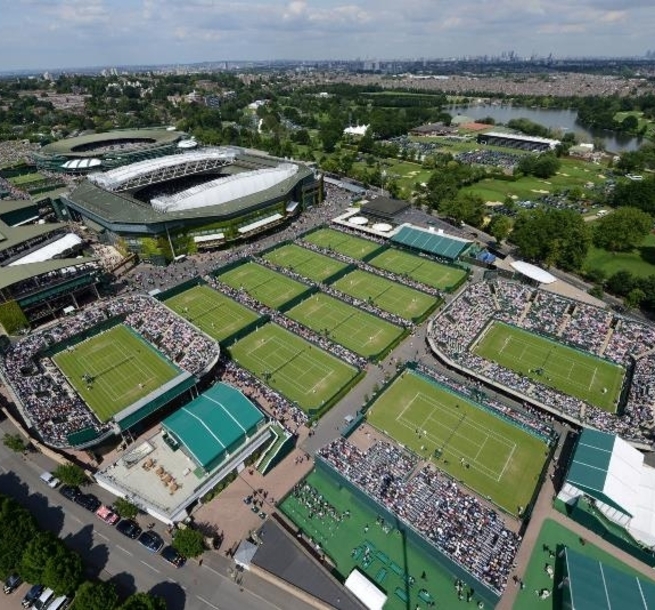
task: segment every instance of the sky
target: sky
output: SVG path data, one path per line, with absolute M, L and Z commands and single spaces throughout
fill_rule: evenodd
M 514 49 L 519 55 L 592 56 L 642 55 L 649 49 L 655 50 L 655 1 L 649 0 L 215 0 L 0 0 L 0 71 L 144 64 L 180 64 L 206 61 L 296 59 L 395 59 L 434 58 L 473 55 L 495 55 Z

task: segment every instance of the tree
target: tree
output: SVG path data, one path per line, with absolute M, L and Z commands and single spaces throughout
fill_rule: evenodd
M 653 224 L 653 219 L 645 212 L 635 207 L 622 207 L 595 222 L 593 241 L 596 246 L 613 252 L 631 250 L 640 245 L 648 234 Z
M 57 555 L 60 550 L 61 541 L 51 532 L 38 532 L 27 544 L 21 558 L 18 570 L 23 580 L 33 583 L 42 583 L 45 570 L 49 560 Z
M 650 177 L 640 181 L 629 180 L 617 183 L 613 194 L 611 202 L 614 207 L 635 207 L 647 213 L 655 215 L 655 177 Z
M 512 221 L 509 217 L 502 214 L 497 214 L 492 217 L 487 231 L 493 236 L 495 240 L 499 243 L 506 239 L 510 234 L 512 227 Z
M 462 222 L 477 227 L 483 226 L 486 208 L 482 198 L 471 193 L 459 193 L 456 198 L 442 202 L 439 207 L 439 212 L 445 216 L 453 219 L 458 223 Z
M 101 581 L 97 582 L 85 581 L 78 589 L 70 610 L 113 610 L 116 606 L 118 602 L 118 595 L 113 583 Z
M 59 465 L 54 471 L 53 474 L 65 484 L 78 487 L 87 483 L 88 483 L 88 478 L 81 467 L 71 463 Z
M 27 445 L 21 435 L 16 433 L 17 434 L 5 434 L 3 437 L 3 442 L 4 446 L 17 453 L 24 453 L 27 449 Z
M 167 610 L 167 606 L 165 601 L 162 597 L 140 592 L 132 595 L 120 606 L 118 610 Z
M 457 181 L 452 173 L 445 169 L 438 169 L 433 172 L 430 177 L 427 184 L 428 196 L 428 202 L 433 209 L 438 208 L 445 202 L 453 199 L 457 196 L 458 188 Z
M 124 498 L 118 498 L 113 505 L 115 511 L 121 518 L 128 519 L 134 519 L 137 515 L 139 511 L 138 507 Z
M 18 568 L 25 549 L 30 541 L 34 538 L 38 530 L 33 515 L 12 498 L 0 496 L 0 578 L 4 578 L 11 572 Z
M 197 530 L 186 527 L 188 528 L 178 530 L 175 535 L 172 545 L 179 553 L 185 557 L 190 558 L 196 557 L 200 555 L 205 551 L 203 534 Z
M 46 586 L 52 588 L 57 595 L 64 595 L 71 596 L 83 580 L 83 576 L 84 568 L 81 557 L 75 552 L 69 549 L 62 543 L 59 547 L 57 553 L 49 558 L 45 566 L 41 582 Z
M 626 296 L 624 300 L 625 304 L 628 308 L 638 308 L 639 306 L 644 300 L 646 296 L 645 292 L 640 288 L 633 288 Z
M 606 283 L 607 290 L 613 294 L 619 296 L 626 296 L 635 286 L 635 279 L 629 270 L 619 270 L 609 277 Z

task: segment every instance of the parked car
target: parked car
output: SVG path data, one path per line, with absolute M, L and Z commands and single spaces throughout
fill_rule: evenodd
M 59 479 L 56 478 L 51 472 L 45 472 L 40 475 L 40 479 L 52 489 L 56 488 L 60 483 Z
M 161 536 L 155 532 L 151 531 L 145 531 L 138 537 L 138 542 L 150 551 L 156 553 L 160 551 L 163 546 L 164 542 Z
M 105 505 L 101 505 L 96 511 L 96 515 L 102 520 L 110 525 L 116 525 L 120 519 L 119 515 L 114 512 L 111 508 Z
M 124 535 L 132 539 L 136 539 L 141 535 L 142 529 L 135 521 L 128 519 L 123 519 L 117 526 L 117 530 Z
M 59 490 L 60 493 L 69 500 L 74 501 L 82 493 L 78 487 L 67 485 L 63 485 Z
M 178 568 L 182 567 L 186 562 L 186 558 L 181 555 L 175 548 L 169 545 L 162 550 L 161 555 L 163 559 L 175 567 Z
M 12 573 L 7 578 L 4 583 L 3 590 L 5 594 L 10 594 L 14 592 L 20 585 L 23 582 L 21 577 L 17 573 Z
M 101 505 L 101 501 L 93 494 L 81 494 L 74 499 L 74 502 L 91 512 L 96 512 Z
M 30 608 L 34 603 L 42 594 L 45 588 L 44 586 L 39 584 L 34 584 L 28 591 L 25 595 L 21 603 L 24 608 Z

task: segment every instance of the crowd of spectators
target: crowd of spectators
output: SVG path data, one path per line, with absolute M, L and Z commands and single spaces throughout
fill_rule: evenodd
M 430 338 L 442 353 L 475 376 L 492 381 L 517 392 L 533 403 L 545 405 L 565 416 L 607 432 L 619 434 L 629 440 L 651 443 L 651 430 L 654 420 L 651 402 L 642 399 L 650 394 L 650 385 L 647 381 L 648 376 L 655 374 L 655 359 L 646 357 L 655 347 L 655 328 L 645 323 L 619 316 L 613 312 L 504 279 L 470 284 L 430 325 Z M 628 369 L 634 364 L 638 382 L 632 384 L 622 411 L 617 414 L 608 412 L 476 355 L 469 349 L 489 322 L 498 320 L 545 336 L 615 363 Z
M 393 513 L 402 521 L 427 539 L 445 555 L 465 569 L 478 580 L 500 594 L 505 589 L 521 538 L 506 528 L 500 515 L 463 489 L 454 481 L 428 464 L 414 473 L 417 463 L 416 458 L 389 443 L 379 441 L 365 453 L 340 436 L 319 451 L 318 455 L 366 495 Z
M 521 159 L 521 155 L 513 153 L 499 151 L 488 149 L 479 149 L 475 150 L 462 152 L 455 156 L 456 160 L 466 164 L 499 167 L 511 174 Z
M 21 407 L 45 443 L 52 446 L 63 447 L 68 445 L 68 435 L 89 428 L 100 434 L 109 430 L 109 425 L 101 423 L 77 394 L 51 359 L 42 353 L 45 349 L 71 339 L 108 320 L 124 316 L 124 321 L 144 338 L 165 354 L 181 368 L 193 374 L 201 374 L 218 356 L 218 345 L 168 310 L 155 300 L 143 295 L 135 294 L 99 301 L 74 315 L 58 320 L 56 324 L 40 329 L 14 343 L 0 362 L 4 376 L 13 389 Z

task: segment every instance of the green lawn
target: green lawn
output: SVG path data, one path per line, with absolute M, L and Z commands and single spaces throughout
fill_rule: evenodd
M 219 272 L 215 275 L 219 280 L 236 289 L 243 289 L 250 295 L 265 305 L 273 308 L 277 308 L 306 291 L 308 287 L 280 273 L 253 262 L 249 262 L 224 272 Z
M 398 315 L 406 319 L 420 319 L 436 307 L 439 300 L 435 297 L 377 275 L 357 269 L 343 277 L 333 284 L 335 288 L 355 298 L 365 301 L 370 301 L 384 311 Z
M 391 248 L 385 251 L 368 262 L 372 265 L 400 275 L 406 275 L 416 281 L 439 289 L 446 290 L 452 287 L 466 275 L 465 269 L 444 265 L 428 259 L 400 250 Z
M 322 282 L 336 273 L 346 268 L 347 264 L 325 255 L 313 251 L 294 244 L 287 244 L 267 253 L 264 258 L 276 264 L 289 269 L 305 277 L 317 282 Z
M 26 185 L 33 182 L 38 182 L 44 179 L 43 175 L 37 172 L 32 173 L 15 176 L 8 179 L 9 182 L 16 186 Z
M 558 546 L 565 546 L 578 553 L 601 562 L 625 573 L 647 581 L 646 577 L 618 559 L 613 555 L 586 541 L 583 545 L 580 538 L 577 534 L 555 521 L 547 518 L 542 526 L 535 544 L 526 570 L 522 577 L 526 587 L 519 591 L 512 610 L 532 610 L 536 608 L 546 610 L 561 610 L 560 596 L 555 588 L 556 581 L 548 576 L 545 570 L 545 563 L 555 567 L 555 558 L 550 557 L 549 550 L 557 551 Z M 538 600 L 535 591 L 539 591 L 545 588 L 552 592 L 549 598 L 542 600 Z M 509 586 L 515 586 L 510 582 Z
M 641 277 L 645 277 L 655 274 L 655 234 L 650 233 L 644 240 L 639 248 L 628 252 L 612 253 L 606 250 L 600 249 L 592 245 L 589 249 L 584 265 L 584 269 L 602 269 L 608 277 L 621 270 L 629 270 L 634 276 Z
M 219 292 L 206 285 L 199 285 L 166 300 L 165 304 L 188 321 L 219 342 L 232 335 L 256 320 L 261 316 Z
M 494 322 L 484 333 L 474 348 L 475 353 L 486 359 L 490 360 L 543 384 L 580 399 L 609 412 L 615 412 L 623 381 L 625 370 L 618 365 L 537 335 L 499 322 Z
M 52 359 L 81 397 L 96 414 L 100 421 L 105 422 L 124 409 L 155 390 L 178 375 L 179 371 L 173 364 L 130 329 L 122 324 L 56 354 Z M 89 382 L 82 379 L 85 375 L 90 377 Z
M 403 329 L 388 322 L 328 295 L 321 293 L 314 294 L 285 314 L 321 334 L 325 334 L 332 340 L 356 353 L 368 358 L 373 358 L 381 354 L 403 334 Z
M 290 493 L 279 506 L 280 510 L 311 539 L 317 542 L 334 563 L 341 579 L 345 580 L 354 568 L 358 568 L 387 593 L 388 597 L 383 610 L 410 610 L 427 608 L 426 600 L 434 599 L 439 610 L 454 610 L 466 607 L 477 608 L 477 595 L 468 606 L 458 599 L 453 585 L 454 577 L 434 558 L 413 544 L 390 524 L 377 522 L 379 515 L 368 507 L 354 494 L 345 487 L 339 486 L 332 478 L 318 470 L 313 470 L 301 484 L 297 494 Z M 311 509 L 311 500 L 320 495 L 340 519 L 327 514 L 322 517 Z M 372 550 L 370 562 L 365 562 L 361 551 L 365 543 Z M 414 586 L 409 586 L 405 577 L 412 577 L 415 582 Z M 396 593 L 397 588 L 407 596 L 407 602 Z M 418 593 L 423 589 L 430 597 L 419 598 Z M 475 588 L 475 582 L 472 578 L 466 585 Z M 343 517 L 348 510 L 349 516 Z
M 491 413 L 479 405 L 447 389 L 425 376 L 406 370 L 377 399 L 367 413 L 367 419 L 371 424 L 414 452 L 431 460 L 435 465 L 483 496 L 487 497 L 510 514 L 517 514 L 520 507 L 526 507 L 532 497 L 547 454 L 546 443 L 523 429 Z
M 303 239 L 320 247 L 329 249 L 355 259 L 362 259 L 381 247 L 378 243 L 362 238 L 350 235 L 334 229 L 327 228 L 323 228 L 303 236 Z
M 292 401 L 296 402 L 300 408 L 308 412 L 322 407 L 359 373 L 356 369 L 280 326 L 269 323 L 235 343 L 229 350 L 234 360 Z

